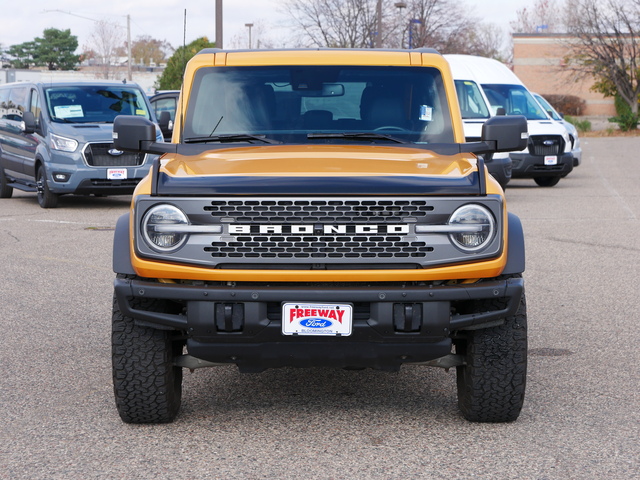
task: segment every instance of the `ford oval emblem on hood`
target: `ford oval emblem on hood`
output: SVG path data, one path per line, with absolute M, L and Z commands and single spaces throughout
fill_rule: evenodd
M 108 150 L 108 154 L 114 156 L 118 156 L 123 154 L 124 152 L 120 150 L 113 148 L 112 148 Z
M 553 140 L 547 140 L 543 141 L 543 143 L 545 146 L 551 146 L 556 144 L 557 143 Z

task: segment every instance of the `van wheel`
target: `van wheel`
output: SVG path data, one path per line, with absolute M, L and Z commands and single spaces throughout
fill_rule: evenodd
M 48 184 L 44 167 L 39 167 L 37 173 L 37 196 L 39 205 L 43 208 L 56 208 L 58 201 L 58 195 L 53 193 L 49 190 Z
M 2 168 L 0 168 L 0 198 L 12 198 L 13 188 L 8 185 L 8 181 L 6 177 Z
M 118 412 L 122 420 L 127 423 L 165 423 L 172 422 L 180 409 L 182 392 L 182 369 L 173 365 L 174 358 L 182 353 L 184 342 L 176 331 L 161 330 L 137 325 L 134 319 L 123 315 L 114 295 L 112 321 L 112 365 L 114 394 Z M 146 310 L 163 311 L 164 303 L 158 300 L 138 300 L 136 307 Z
M 457 353 L 464 357 L 465 364 L 457 367 L 458 406 L 466 420 L 477 422 L 509 422 L 517 419 L 523 406 L 526 382 L 527 356 L 527 324 L 526 303 L 524 292 L 518 309 L 515 315 L 504 319 L 504 324 L 485 329 L 462 331 L 454 342 Z M 504 302 L 490 301 L 491 305 L 477 305 L 482 311 L 505 307 Z
M 558 184 L 561 178 L 560 176 L 555 176 L 557 177 L 535 177 L 534 180 L 538 186 L 545 187 L 552 187 Z

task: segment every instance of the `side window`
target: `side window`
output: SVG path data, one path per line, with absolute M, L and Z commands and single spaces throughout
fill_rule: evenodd
M 9 120 L 22 121 L 23 113 L 27 110 L 28 96 L 29 91 L 28 87 L 17 87 L 9 89 L 9 97 L 7 101 L 7 112 L 4 117 Z
M 40 122 L 41 106 L 40 97 L 36 89 L 32 89 L 31 91 L 30 110 L 33 114 L 35 118 L 37 126 Z
M 4 119 L 7 118 L 8 112 L 9 89 L 7 88 L 0 88 L 0 119 Z
M 153 101 L 153 106 L 155 114 L 157 119 L 160 119 L 161 113 L 167 110 L 170 114 L 170 117 L 173 122 L 175 120 L 176 104 L 176 99 L 172 97 L 162 98 Z

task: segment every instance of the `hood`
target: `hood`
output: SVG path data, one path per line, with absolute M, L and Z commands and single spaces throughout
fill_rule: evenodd
M 79 123 L 75 124 L 69 123 L 50 123 L 50 132 L 61 136 L 73 138 L 80 143 L 96 142 L 109 143 L 113 142 L 113 123 L 105 124 Z
M 284 146 L 259 146 L 216 149 L 197 156 L 167 155 L 163 157 L 158 183 L 159 194 L 232 194 L 243 193 L 272 195 L 277 194 L 305 195 L 314 194 L 405 194 L 446 193 L 450 192 L 477 194 L 479 186 L 475 157 L 468 154 L 459 154 L 447 156 L 437 155 L 425 149 L 402 147 L 338 145 L 288 145 Z
M 528 120 L 528 131 L 530 136 L 535 135 L 559 135 L 566 136 L 566 130 L 563 125 L 558 122 L 551 120 Z

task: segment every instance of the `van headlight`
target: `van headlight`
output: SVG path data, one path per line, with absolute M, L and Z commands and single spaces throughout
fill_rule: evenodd
M 141 230 L 145 241 L 150 247 L 157 251 L 168 253 L 179 249 L 186 242 L 188 235 L 180 226 L 189 225 L 189 221 L 186 215 L 181 209 L 169 204 L 159 204 L 149 209 L 144 216 L 142 220 Z
M 78 142 L 74 139 L 68 138 L 53 134 L 50 134 L 51 149 L 67 152 L 74 152 L 78 146 Z
M 479 251 L 490 244 L 496 233 L 495 220 L 492 214 L 488 209 L 481 205 L 475 204 L 468 204 L 457 209 L 451 216 L 447 224 L 455 229 L 449 236 L 455 246 L 467 252 L 474 252 Z

